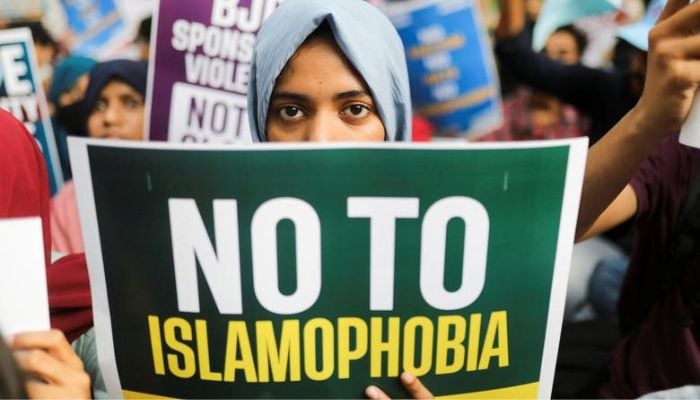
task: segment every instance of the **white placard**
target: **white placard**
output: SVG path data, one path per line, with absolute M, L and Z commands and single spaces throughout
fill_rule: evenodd
M 680 143 L 691 147 L 700 148 L 700 102 L 699 102 L 696 93 L 696 97 L 694 100 L 689 114 L 681 129 L 679 139 Z
M 169 137 L 169 142 L 182 143 L 195 143 L 228 144 L 240 142 L 250 142 L 250 132 L 246 110 L 247 106 L 246 96 L 234 93 L 178 82 L 173 85 L 170 119 L 170 126 L 182 127 L 181 131 L 173 132 Z M 235 132 L 239 132 L 238 137 Z
M 19 332 L 43 330 L 50 329 L 50 324 L 42 228 L 42 223 L 39 217 L 0 220 L 0 273 L 2 277 L 0 281 L 0 329 L 6 338 Z

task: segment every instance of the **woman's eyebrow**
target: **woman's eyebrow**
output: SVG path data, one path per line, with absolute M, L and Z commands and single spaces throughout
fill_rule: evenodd
M 339 93 L 334 96 L 334 100 L 340 100 L 349 98 L 362 97 L 372 97 L 370 93 L 368 91 L 364 90 L 352 90 L 348 91 Z
M 132 100 L 130 99 L 136 100 L 142 102 L 144 101 L 143 97 L 134 94 L 128 93 L 127 94 L 123 94 L 119 95 L 119 99 L 122 101 L 127 100 Z
M 310 97 L 302 94 L 291 92 L 279 92 L 275 93 L 272 93 L 270 101 L 279 100 L 290 100 L 304 102 L 310 102 Z

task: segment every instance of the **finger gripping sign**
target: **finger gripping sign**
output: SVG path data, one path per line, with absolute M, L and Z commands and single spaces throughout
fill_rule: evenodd
M 81 139 L 71 141 L 71 155 L 81 167 L 76 177 L 81 215 L 86 233 L 100 362 L 112 396 L 335 398 L 361 397 L 366 385 L 377 384 L 393 396 L 406 397 L 397 377 L 404 370 L 413 372 L 437 395 L 532 398 L 550 395 L 586 147 L 585 140 L 530 144 L 415 147 L 411 145 L 313 146 L 258 145 L 237 149 L 187 147 L 162 144 L 108 144 Z
M 283 0 L 158 0 L 153 57 L 149 79 L 149 120 L 147 124 L 150 140 L 192 143 L 229 143 L 251 141 L 246 111 L 246 97 L 251 70 L 252 55 L 257 32 L 263 22 Z

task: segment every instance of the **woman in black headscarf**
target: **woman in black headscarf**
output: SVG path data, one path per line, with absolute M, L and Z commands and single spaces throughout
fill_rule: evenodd
M 84 110 L 84 124 L 89 137 L 131 140 L 144 140 L 145 114 L 144 110 L 147 75 L 147 67 L 146 63 L 129 60 L 114 60 L 98 64 L 90 73 L 89 82 L 83 102 Z M 52 203 L 51 216 L 52 250 L 70 254 L 85 252 L 78 217 L 75 187 L 72 180 L 55 196 Z

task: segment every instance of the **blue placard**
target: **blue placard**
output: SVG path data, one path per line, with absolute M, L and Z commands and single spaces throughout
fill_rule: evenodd
M 575 22 L 587 16 L 614 12 L 622 7 L 622 0 L 546 0 L 543 4 L 534 29 L 533 36 L 533 48 L 537 51 L 542 50 L 551 34 L 558 28 Z
M 41 149 L 47 164 L 51 193 L 55 193 L 62 186 L 63 180 L 56 150 L 53 131 L 43 90 L 36 72 L 31 32 L 26 28 L 0 31 L 0 108 L 5 109 L 24 124 L 36 140 Z
M 98 54 L 102 46 L 108 43 L 125 28 L 125 24 L 119 13 L 114 0 L 60 0 L 65 12 L 68 20 L 68 26 L 76 36 L 77 40 L 73 48 L 71 49 L 73 53 L 91 56 Z
M 436 127 L 441 136 L 477 136 L 498 127 L 502 122 L 500 91 L 492 52 L 480 20 L 479 10 L 474 0 L 427 1 L 419 0 L 388 8 L 388 12 L 397 29 L 406 49 L 413 104 L 416 111 L 430 120 Z

